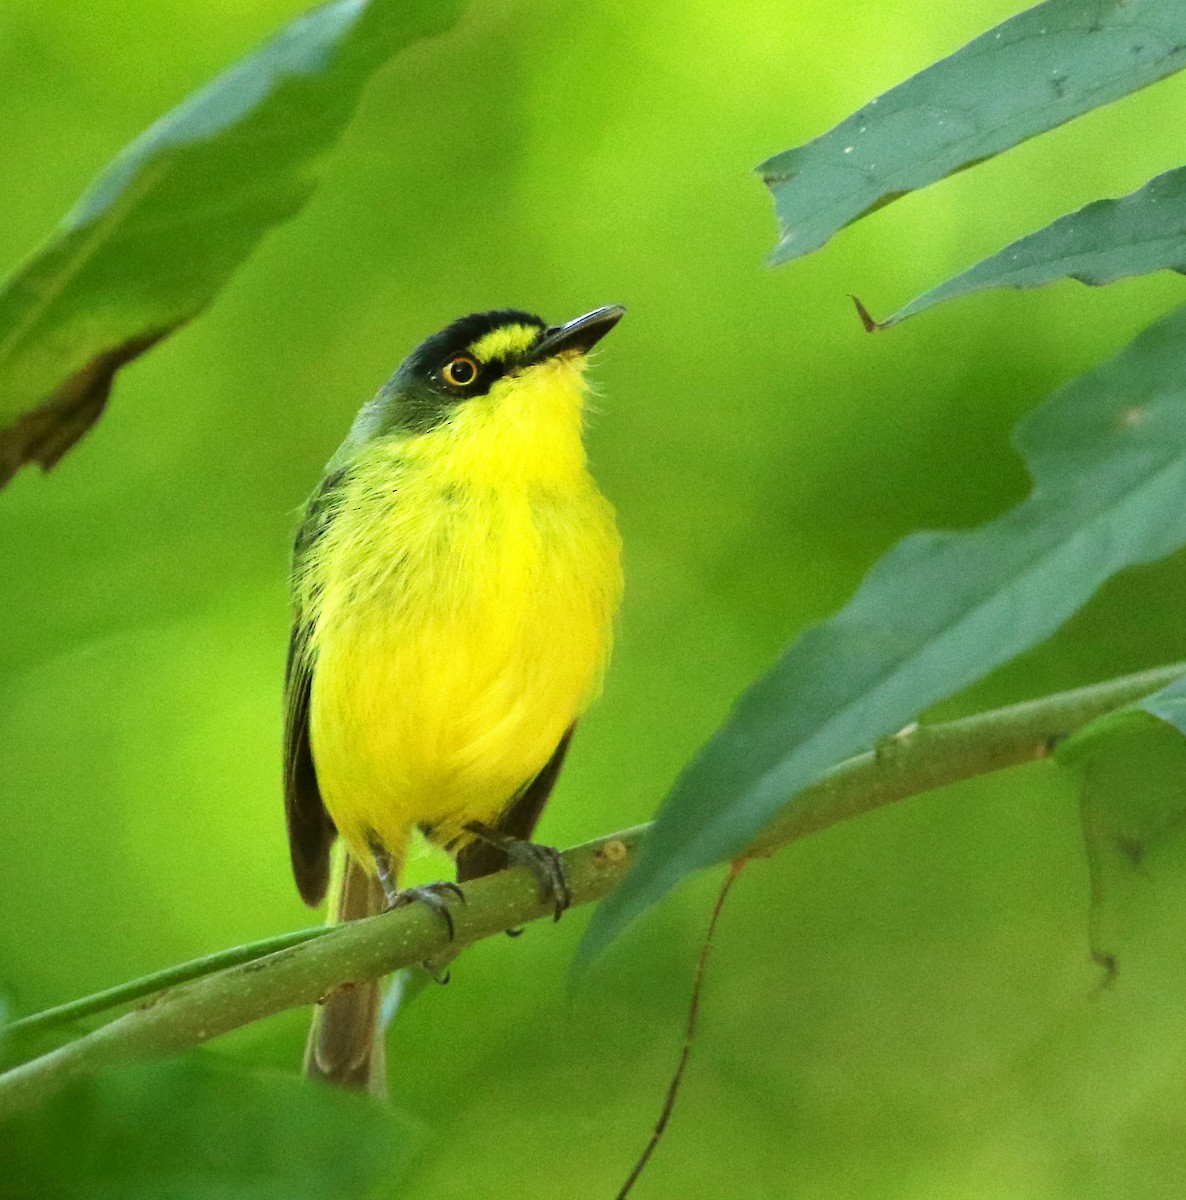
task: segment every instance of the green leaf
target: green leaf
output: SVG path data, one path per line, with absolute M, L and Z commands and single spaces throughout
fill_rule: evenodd
M 1096 201 L 1009 245 L 996 254 L 911 301 L 878 327 L 886 328 L 946 300 L 995 287 L 1034 288 L 1067 277 L 1096 287 L 1124 278 L 1165 269 L 1186 274 L 1186 166 L 1158 176 L 1138 190 L 1120 199 Z
M 1078 769 L 1081 764 L 1094 756 L 1100 743 L 1135 730 L 1157 728 L 1166 724 L 1181 734 L 1186 734 L 1186 676 L 1143 698 L 1132 702 L 1094 719 L 1057 745 L 1056 756 L 1063 765 Z
M 771 258 L 774 265 L 815 251 L 840 229 L 888 203 L 1186 67 L 1186 6 L 1178 0 L 1050 0 L 1014 17 L 871 102 L 820 138 L 766 160 L 758 169 L 773 195 L 782 236 Z
M 1150 697 L 1094 721 L 1057 749 L 1058 760 L 1076 776 L 1079 787 L 1079 809 L 1090 882 L 1089 940 L 1092 957 L 1107 973 L 1108 981 L 1118 972 L 1118 945 L 1125 940 L 1125 923 L 1118 902 L 1123 888 L 1137 877 L 1137 867 L 1146 867 L 1150 851 L 1181 830 L 1186 813 L 1186 743 L 1180 722 L 1186 712 L 1186 688 L 1181 680 Z
M 1051 635 L 1112 574 L 1127 566 L 1160 558 L 1186 543 L 1186 314 L 1184 307 L 1150 328 L 1111 361 L 1059 390 L 1017 427 L 1016 442 L 1035 480 L 1032 495 L 1004 516 L 970 533 L 918 533 L 898 544 L 874 566 L 848 605 L 833 618 L 803 634 L 768 674 L 742 696 L 730 718 L 688 767 L 664 803 L 629 876 L 595 911 L 580 955 L 586 960 L 614 939 L 626 925 L 694 871 L 741 854 L 780 808 L 826 770 L 904 726 L 924 710 Z
M 171 1063 L 120 1069 L 72 1084 L 43 1107 L 11 1119 L 0 1128 L 3 1164 L 0 1193 L 6 1200 L 322 1200 L 354 1200 L 371 1194 L 379 1183 L 396 1181 L 409 1167 L 417 1138 L 395 1112 L 366 1096 L 311 1085 L 295 1078 L 251 1074 L 192 1058 Z
M 463 0 L 338 0 L 307 13 L 153 125 L 109 165 L 41 249 L 0 287 L 0 488 L 23 464 L 36 461 L 48 470 L 101 415 L 117 370 L 190 320 L 209 303 L 268 230 L 294 216 L 311 196 L 324 169 L 324 157 L 349 122 L 368 77 L 395 53 L 413 41 L 446 28 L 458 15 Z
M 1186 677 L 1152 694 L 1137 706 L 1144 711 L 1175 728 L 1180 734 L 1186 734 Z

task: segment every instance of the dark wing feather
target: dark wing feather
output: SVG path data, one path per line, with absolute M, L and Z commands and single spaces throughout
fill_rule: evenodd
M 321 903 L 328 887 L 330 849 L 336 835 L 336 830 L 321 798 L 309 742 L 308 718 L 312 672 L 303 652 L 308 628 L 296 624 L 290 639 L 285 689 L 285 741 L 284 786 L 288 836 L 293 873 L 302 899 L 312 907 Z
M 505 811 L 493 828 L 497 832 L 518 840 L 529 840 L 559 775 L 576 726 L 575 722 L 564 734 L 548 762 Z M 458 881 L 462 882 L 496 872 L 507 865 L 507 851 L 477 839 L 457 853 Z
M 285 679 L 284 786 L 287 826 L 293 873 L 302 899 L 311 906 L 317 906 L 325 896 L 329 881 L 330 851 L 337 832 L 321 797 L 309 740 L 309 707 L 314 664 L 307 650 L 311 630 L 299 609 L 295 614 L 289 645 Z M 332 518 L 332 506 L 336 491 L 346 474 L 342 469 L 326 477 L 310 501 L 294 543 L 294 579 L 304 555 L 308 554 Z

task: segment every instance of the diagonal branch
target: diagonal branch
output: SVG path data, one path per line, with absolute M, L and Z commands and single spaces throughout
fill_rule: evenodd
M 343 981 L 370 979 L 462 948 L 479 940 L 552 914 L 552 902 L 541 899 L 535 879 L 527 869 L 517 868 L 466 883 L 466 904 L 452 906 L 457 938 L 449 944 L 443 922 L 423 905 L 414 905 L 338 927 L 325 935 L 179 986 L 75 1041 L 0 1075 L 0 1121 L 14 1111 L 41 1102 L 69 1080 L 109 1065 L 138 1058 L 178 1052 L 285 1009 L 314 1003 Z M 744 857 L 766 857 L 794 840 L 895 801 L 971 777 L 1045 758 L 1057 742 L 1099 716 L 1137 700 L 1186 674 L 1184 662 L 958 720 L 909 729 L 868 753 L 847 760 L 800 793 L 756 840 Z M 626 874 L 647 826 L 640 826 L 584 844 L 563 854 L 575 906 L 600 899 Z

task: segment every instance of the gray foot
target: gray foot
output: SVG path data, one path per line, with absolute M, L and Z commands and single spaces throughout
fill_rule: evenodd
M 560 853 L 556 848 L 509 836 L 479 823 L 473 823 L 466 828 L 478 839 L 502 850 L 507 854 L 508 866 L 523 866 L 531 870 L 539 882 L 544 897 L 554 903 L 554 920 L 558 921 L 563 914 L 572 904 L 572 893 Z M 509 931 L 514 937 L 520 931 Z
M 452 915 L 444 898 L 445 894 L 453 895 L 465 904 L 466 898 L 460 887 L 450 882 L 439 882 L 427 885 L 408 888 L 389 895 L 384 887 L 388 909 L 403 907 L 417 901 L 424 903 L 442 918 L 447 928 L 450 942 L 455 939 L 455 927 Z

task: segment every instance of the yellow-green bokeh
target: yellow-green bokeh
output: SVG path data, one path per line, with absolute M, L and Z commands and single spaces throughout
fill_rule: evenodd
M 514 304 L 560 320 L 607 302 L 630 308 L 595 368 L 601 396 L 590 436 L 596 472 L 621 513 L 629 579 L 617 657 L 603 700 L 585 722 L 541 834 L 562 845 L 643 820 L 737 694 L 799 629 L 839 607 L 878 554 L 915 527 L 964 528 L 997 514 L 1026 492 L 1009 429 L 1055 385 L 1104 359 L 1183 295 L 1178 277 L 971 297 L 874 338 L 863 334 L 846 293 L 880 315 L 1017 236 L 1101 194 L 1120 195 L 1180 161 L 1185 79 L 1172 80 L 875 215 L 808 260 L 767 271 L 775 224 L 752 165 L 809 137 L 1015 10 L 1000 0 L 941 6 L 919 0 L 747 0 L 742 5 L 478 0 L 458 30 L 406 53 L 375 81 L 318 197 L 266 243 L 205 316 L 121 376 L 106 418 L 49 478 L 25 471 L 0 498 L 0 984 L 25 1012 L 221 947 L 309 923 L 288 875 L 278 784 L 280 685 L 287 633 L 284 569 L 295 513 L 357 408 L 418 339 L 466 311 Z M 1071 782 L 1047 764 L 911 801 L 818 837 L 748 871 L 722 921 L 697 1047 L 676 1120 L 637 1195 L 906 1199 L 1140 1200 L 1181 1196 L 1186 1108 L 1182 846 L 1157 847 L 1125 897 L 1120 978 L 1103 996 L 1086 951 L 1087 888 Z M 430 1128 L 432 1140 L 409 1197 L 612 1195 L 651 1128 L 677 1051 L 690 974 L 715 879 L 690 884 L 623 943 L 570 1005 L 563 977 L 585 916 L 478 947 L 398 1022 L 391 1041 L 393 1097 Z M 101 166 L 144 126 L 303 7 L 298 0 L 255 0 L 226 9 L 171 0 L 99 0 L 84 7 L 9 0 L 0 9 L 0 268 L 16 265 Z M 1181 558 L 1118 579 L 1051 643 L 948 706 L 963 711 L 1186 656 Z M 290 1013 L 225 1041 L 226 1055 L 296 1069 L 305 1017 Z

